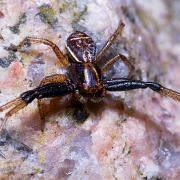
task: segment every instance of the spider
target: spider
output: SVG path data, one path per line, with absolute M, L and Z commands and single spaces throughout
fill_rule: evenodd
M 120 54 L 116 55 L 111 59 L 100 69 L 98 65 L 105 53 L 117 38 L 117 37 L 121 35 L 125 25 L 121 20 L 117 28 L 103 47 L 97 54 L 96 51 L 96 45 L 92 38 L 83 32 L 77 31 L 71 34 L 67 39 L 66 43 L 67 55 L 63 54 L 56 44 L 46 39 L 37 38 L 31 37 L 27 37 L 16 47 L 19 49 L 26 45 L 27 46 L 36 43 L 40 43 L 51 47 L 54 52 L 61 63 L 67 70 L 67 74 L 56 74 L 49 76 L 45 77 L 41 82 L 39 86 L 34 89 L 25 92 L 15 99 L 5 104 L 0 107 L 0 112 L 5 110 L 10 109 L 5 115 L 5 117 L 1 125 L 1 131 L 3 128 L 8 118 L 26 106 L 30 103 L 35 99 L 37 99 L 40 116 L 42 121 L 46 120 L 45 119 L 45 112 L 43 108 L 43 98 L 47 98 L 59 96 L 63 96 L 74 93 L 80 102 L 87 103 L 85 102 L 91 101 L 95 102 L 101 100 L 105 95 L 107 91 L 125 91 L 142 88 L 142 89 L 149 88 L 154 91 L 162 95 L 162 96 L 166 96 L 178 101 L 180 101 L 180 93 L 167 88 L 157 83 L 153 82 L 147 82 L 125 78 L 108 79 L 102 78 L 102 74 L 106 72 L 116 61 L 120 60 L 124 62 L 128 67 L 130 72 L 135 68 L 130 62 L 124 55 Z

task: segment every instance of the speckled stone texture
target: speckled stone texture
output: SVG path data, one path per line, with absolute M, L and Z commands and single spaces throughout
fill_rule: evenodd
M 77 103 L 71 95 L 62 98 L 46 99 L 45 104 L 47 112 L 44 133 L 40 128 L 40 119 L 36 101 L 9 119 L 5 130 L 1 132 L 0 143 L 0 151 L 6 158 L 0 157 L 0 179 L 21 179 L 94 180 L 112 180 L 116 179 L 123 180 L 159 179 L 174 180 L 180 179 L 180 104 L 157 94 L 148 89 L 125 92 L 108 93 L 103 102 L 96 104 L 88 104 L 87 109 L 89 116 L 85 122 L 77 122 L 73 115 L 76 110 Z M 104 58 L 104 62 L 111 57 L 119 52 L 127 56 L 135 66 L 135 71 L 130 73 L 124 63 L 117 63 L 104 75 L 108 78 L 115 77 L 125 77 L 129 76 L 135 79 L 139 79 L 159 82 L 164 85 L 180 92 L 180 83 L 179 79 L 180 71 L 180 0 L 153 0 L 149 1 L 139 0 L 35 0 L 28 1 L 20 0 L 0 0 L 0 106 L 25 91 L 36 87 L 44 76 L 65 71 L 51 50 L 47 46 L 39 45 L 34 45 L 19 52 L 13 52 L 9 47 L 16 45 L 27 36 L 40 37 L 51 40 L 59 46 L 64 53 L 66 53 L 65 45 L 67 36 L 75 30 L 80 30 L 90 35 L 95 41 L 99 50 L 117 27 L 119 20 L 123 20 L 126 25 L 122 37 L 117 40 Z M 4 111 L 0 116 L 4 118 Z

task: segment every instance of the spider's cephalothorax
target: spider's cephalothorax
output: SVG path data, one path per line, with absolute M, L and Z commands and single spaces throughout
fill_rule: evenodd
M 94 62 L 96 58 L 96 46 L 94 42 L 91 37 L 90 37 L 86 34 L 82 32 L 78 31 L 76 31 L 69 36 L 67 40 L 67 44 L 66 46 L 69 53 L 72 56 L 73 60 L 79 63 L 85 63 Z
M 134 70 L 134 67 L 124 55 L 119 54 L 110 59 L 101 69 L 98 68 L 98 64 L 100 60 L 102 60 L 105 53 L 121 33 L 125 25 L 121 22 L 116 30 L 106 43 L 102 49 L 96 54 L 96 46 L 94 42 L 91 37 L 82 32 L 77 31 L 69 36 L 67 40 L 67 44 L 68 56 L 65 56 L 57 46 L 57 45 L 46 39 L 27 37 L 17 46 L 17 50 L 21 48 L 22 46 L 33 43 L 41 43 L 50 46 L 63 66 L 67 68 L 68 66 L 68 74 L 56 74 L 48 76 L 43 79 L 38 87 L 31 90 L 23 93 L 17 98 L 11 101 L 0 107 L 0 111 L 3 111 L 7 109 L 11 108 L 6 114 L 3 122 L 1 128 L 2 129 L 8 117 L 9 117 L 20 110 L 30 103 L 36 98 L 38 101 L 39 112 L 43 123 L 44 122 L 45 116 L 45 112 L 43 104 L 43 98 L 58 96 L 63 96 L 69 94 L 75 94 L 79 93 L 80 95 L 92 98 L 97 99 L 102 96 L 103 92 L 108 91 L 126 91 L 140 88 L 142 89 L 149 88 L 154 91 L 157 92 L 163 96 L 167 96 L 175 100 L 180 101 L 180 93 L 167 88 L 157 83 L 153 82 L 147 82 L 123 78 L 112 79 L 108 80 L 102 79 L 101 74 L 105 72 L 118 60 L 123 61 L 128 67 L 130 72 Z

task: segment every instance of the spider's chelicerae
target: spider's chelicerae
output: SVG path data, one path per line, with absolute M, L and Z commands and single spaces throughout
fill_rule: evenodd
M 42 99 L 45 98 L 59 96 L 63 96 L 72 93 L 76 94 L 79 99 L 84 102 L 91 101 L 95 101 L 104 96 L 106 91 L 125 91 L 142 88 L 149 88 L 163 96 L 167 96 L 175 100 L 180 101 L 180 93 L 174 91 L 154 82 L 147 82 L 136 80 L 129 79 L 125 78 L 119 78 L 107 80 L 102 78 L 102 73 L 106 72 L 117 60 L 123 61 L 128 67 L 131 72 L 134 68 L 133 66 L 129 61 L 124 55 L 120 54 L 116 55 L 105 64 L 102 68 L 98 68 L 98 64 L 102 57 L 119 35 L 121 35 L 124 27 L 125 26 L 123 22 L 120 22 L 118 27 L 111 37 L 109 39 L 101 50 L 96 54 L 96 46 L 94 42 L 91 37 L 84 33 L 79 31 L 74 32 L 68 37 L 66 46 L 68 54 L 65 56 L 57 46 L 57 45 L 52 42 L 48 40 L 30 37 L 25 38 L 17 47 L 17 50 L 25 45 L 29 45 L 33 43 L 41 43 L 51 47 L 54 52 L 61 63 L 68 70 L 66 74 L 55 74 L 44 78 L 38 87 L 32 90 L 27 91 L 23 93 L 17 98 L 11 101 L 0 107 L 0 111 L 3 111 L 7 109 L 11 108 L 6 114 L 3 122 L 1 126 L 1 130 L 3 128 L 5 123 L 9 117 L 26 106 L 30 103 L 35 99 L 39 100 L 38 101 L 38 106 L 40 115 L 43 122 L 45 118 Z

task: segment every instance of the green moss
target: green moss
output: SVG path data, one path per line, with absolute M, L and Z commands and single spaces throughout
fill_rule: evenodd
M 46 162 L 46 158 L 44 152 L 40 152 L 38 155 L 38 161 L 42 164 L 44 164 Z
M 44 170 L 42 168 L 38 167 L 32 167 L 32 169 L 34 173 L 32 174 L 40 174 L 44 173 Z
M 50 26 L 54 26 L 52 25 L 56 24 L 57 20 L 55 17 L 56 13 L 54 9 L 49 5 L 48 4 L 44 4 L 38 8 L 39 10 L 38 16 L 39 15 L 41 20 L 45 23 L 49 24 Z
M 71 0 L 73 1 L 68 0 L 64 0 L 66 1 L 59 3 L 59 12 L 61 13 L 65 13 L 67 12 L 71 14 L 71 20 L 72 24 L 74 24 L 78 22 L 87 11 L 87 6 L 85 5 L 82 9 L 78 8 L 78 6 L 76 0 Z
M 60 3 L 59 2 L 59 7 L 60 13 L 62 13 L 66 12 L 66 11 L 71 9 L 72 11 L 72 9 L 77 7 L 77 4 L 75 0 L 70 1 L 68 0 L 67 1 Z

